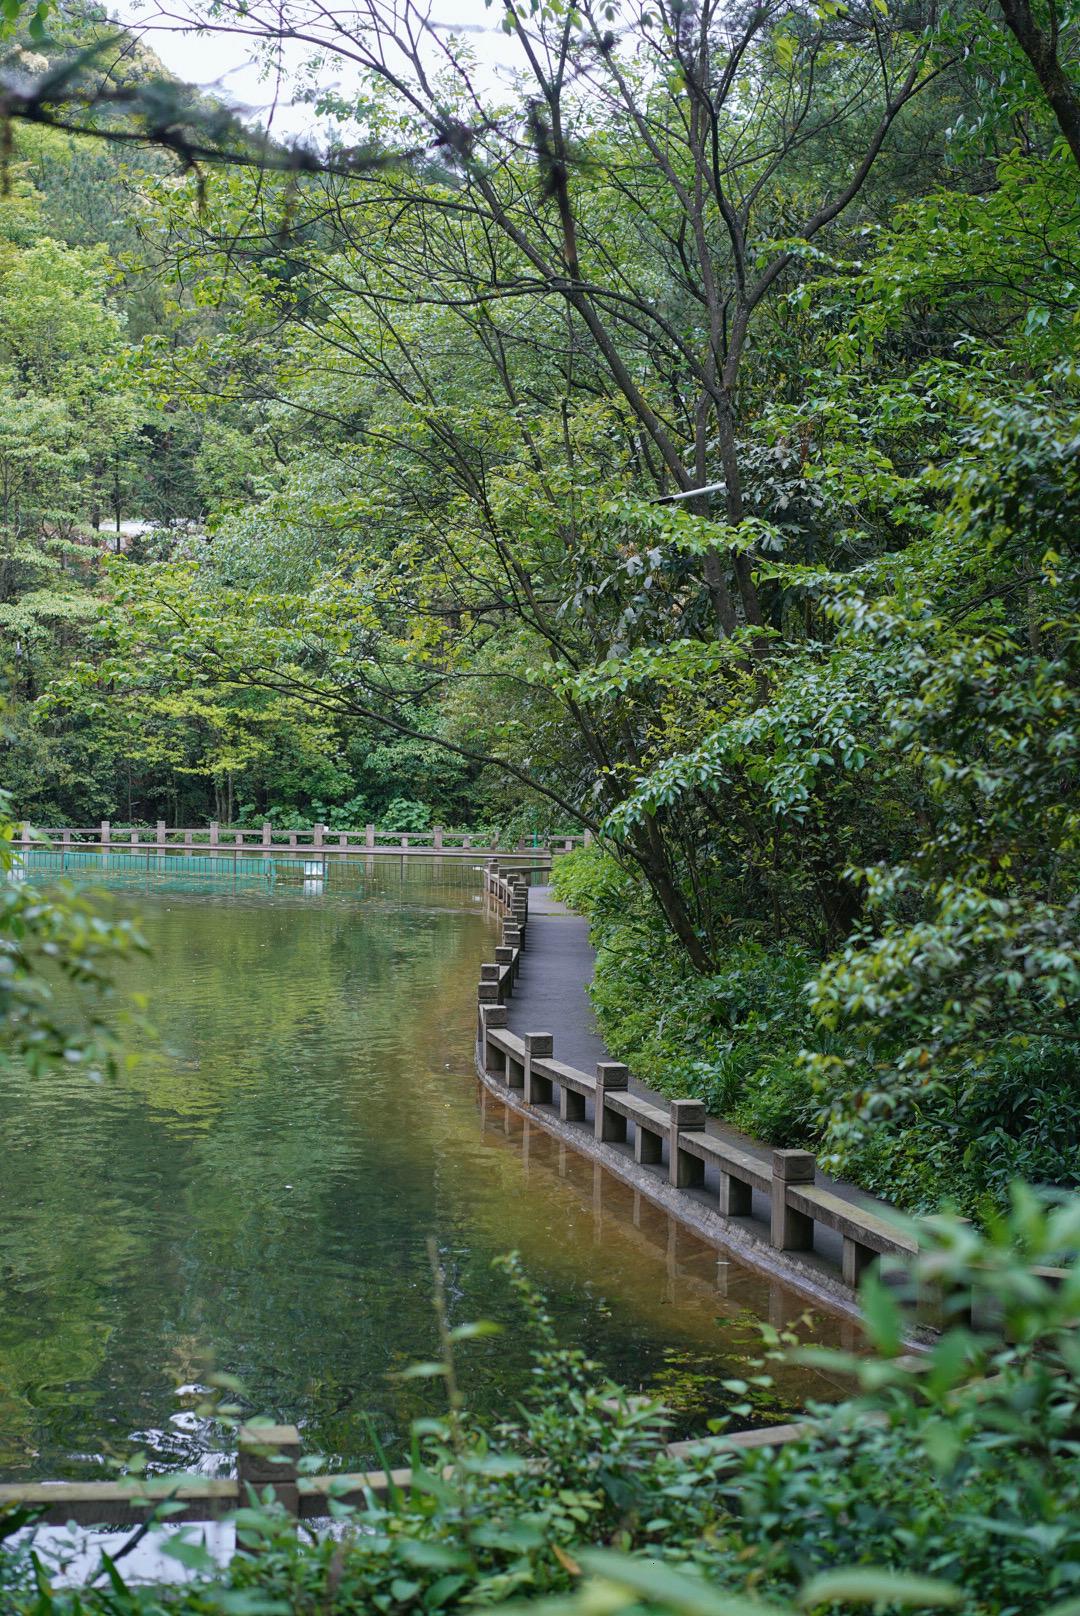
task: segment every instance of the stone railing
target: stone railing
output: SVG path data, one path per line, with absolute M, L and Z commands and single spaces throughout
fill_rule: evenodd
M 665 1107 L 630 1091 L 627 1065 L 603 1060 L 590 1074 L 555 1059 L 553 1033 L 546 1031 L 515 1033 L 508 1026 L 508 1005 L 521 969 L 528 922 L 529 890 L 523 874 L 502 871 L 493 859 L 484 868 L 484 889 L 503 916 L 501 941 L 493 962 L 482 964 L 477 992 L 477 1055 L 479 1071 L 489 1085 L 526 1109 L 567 1126 L 583 1149 L 592 1144 L 613 1146 L 648 1175 L 687 1196 L 686 1211 L 702 1205 L 708 1167 L 715 1189 L 713 1207 L 723 1218 L 756 1221 L 775 1253 L 812 1253 L 819 1228 L 840 1236 L 839 1279 L 854 1291 L 867 1267 L 883 1256 L 909 1258 L 919 1250 L 914 1238 L 875 1211 L 818 1183 L 816 1156 L 805 1150 L 759 1148 L 753 1151 L 708 1131 L 706 1105 L 698 1098 L 671 1099 Z M 754 1220 L 753 1196 L 758 1191 L 767 1201 L 767 1220 Z M 1059 1283 L 1066 1270 L 1041 1268 L 1039 1276 Z M 939 1311 L 940 1298 L 928 1299 L 924 1311 L 929 1318 Z
M 503 857 L 532 856 L 542 861 L 591 841 L 590 833 L 553 836 L 535 845 L 524 837 L 515 846 L 501 849 L 475 833 L 450 830 L 437 826 L 423 832 L 387 830 L 370 824 L 359 830 L 331 830 L 321 823 L 304 830 L 275 829 L 270 821 L 255 829 L 226 827 L 214 821 L 203 827 L 171 827 L 159 820 L 154 827 L 121 827 L 104 820 L 94 827 L 19 827 L 18 839 L 22 845 L 59 850 L 73 848 L 129 850 L 246 850 L 252 852 L 327 851 L 360 854 L 402 850 L 419 855 L 475 856 L 499 852 Z
M 763 1148 L 759 1156 L 707 1131 L 706 1105 L 697 1098 L 672 1099 L 665 1108 L 629 1091 L 629 1067 L 614 1061 L 600 1062 L 590 1074 L 555 1059 L 553 1033 L 542 1031 L 517 1034 L 509 1030 L 507 1005 L 520 969 L 528 918 L 528 888 L 523 880 L 500 874 L 497 865 L 489 862 L 484 875 L 485 889 L 504 913 L 502 940 L 493 962 L 482 965 L 478 987 L 478 1058 L 482 1074 L 520 1099 L 525 1107 L 553 1111 L 561 1122 L 584 1128 L 596 1142 L 627 1146 L 629 1125 L 633 1127 L 633 1162 L 662 1176 L 677 1191 L 704 1188 L 707 1165 L 716 1170 L 716 1209 L 724 1218 L 751 1217 L 753 1192 L 760 1191 L 769 1202 L 768 1240 L 777 1252 L 810 1252 L 818 1224 L 839 1234 L 842 1242 L 841 1276 L 847 1287 L 855 1288 L 868 1264 L 884 1254 L 906 1257 L 918 1250 L 914 1239 L 866 1208 L 816 1184 L 817 1162 L 811 1151 Z

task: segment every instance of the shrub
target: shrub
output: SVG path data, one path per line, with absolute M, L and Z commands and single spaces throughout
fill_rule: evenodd
M 458 1388 L 455 1353 L 477 1327 L 450 1329 L 442 1315 L 443 1358 L 412 1373 L 443 1375 L 448 1393 L 446 1418 L 419 1422 L 413 1433 L 414 1486 L 355 1514 L 353 1533 L 297 1543 L 271 1505 L 243 1510 L 237 1518 L 242 1542 L 260 1551 L 181 1589 L 125 1588 L 119 1569 L 104 1563 L 94 1586 L 57 1592 L 23 1549 L 8 1555 L 0 1576 L 7 1616 L 369 1616 L 410 1616 L 571 1592 L 562 1616 L 616 1616 L 625 1608 L 697 1616 L 791 1616 L 790 1600 L 821 1616 L 871 1604 L 883 1616 L 909 1606 L 981 1616 L 1072 1613 L 1080 1586 L 1080 1466 L 1076 1465 L 1075 1413 L 1080 1392 L 1080 1352 L 1072 1322 L 1080 1305 L 1080 1270 L 1058 1287 L 1033 1275 L 1032 1265 L 1075 1256 L 1080 1240 L 1080 1201 L 1055 1208 L 1016 1188 L 1011 1213 L 986 1236 L 946 1218 L 923 1231 L 924 1249 L 907 1284 L 913 1296 L 931 1279 L 949 1294 L 968 1295 L 975 1282 L 994 1295 L 1007 1337 L 954 1325 L 923 1359 L 904 1356 L 900 1298 L 869 1275 L 863 1293 L 871 1351 L 863 1357 L 808 1348 L 798 1356 L 850 1377 L 856 1393 L 837 1408 L 814 1407 L 814 1428 L 800 1444 L 736 1452 L 706 1443 L 686 1458 L 662 1449 L 663 1412 L 626 1397 L 578 1353 L 558 1349 L 541 1303 L 511 1258 L 509 1270 L 538 1339 L 535 1394 L 500 1427 L 488 1433 L 468 1417 Z M 730 1380 L 729 1392 L 749 1399 L 756 1386 Z
M 974 1217 L 1003 1206 L 1014 1179 L 1068 1188 L 1080 1186 L 1080 1072 L 1069 1046 L 1048 1038 L 1000 1045 L 951 1069 L 945 1064 L 908 1105 L 863 1116 L 846 1101 L 853 1090 L 872 1088 L 876 1066 L 894 1051 L 857 1042 L 852 1032 L 824 1032 L 813 1016 L 806 988 L 820 964 L 794 945 L 767 945 L 736 935 L 717 951 L 716 969 L 707 976 L 696 974 L 676 950 L 645 891 L 604 853 L 592 847 L 558 860 L 553 877 L 558 896 L 588 915 L 597 955 L 592 997 L 606 1044 L 643 1082 L 670 1096 L 693 1094 L 738 1128 L 774 1146 L 816 1149 L 829 1170 L 909 1211 L 929 1213 L 948 1203 Z M 809 1049 L 819 1057 L 815 1073 L 804 1058 Z

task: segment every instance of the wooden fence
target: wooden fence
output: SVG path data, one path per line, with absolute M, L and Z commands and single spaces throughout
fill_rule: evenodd
M 301 1474 L 301 1436 L 296 1426 L 249 1426 L 239 1428 L 236 1476 L 224 1478 L 160 1476 L 111 1482 L 56 1482 L 0 1484 L 0 1508 L 32 1508 L 40 1525 L 125 1528 L 144 1526 L 158 1517 L 163 1526 L 217 1521 L 250 1502 L 253 1493 L 261 1501 L 272 1488 L 273 1499 L 295 1520 L 325 1519 L 332 1514 L 331 1504 L 363 1509 L 413 1485 L 410 1468 L 351 1473 Z M 666 1450 L 673 1456 L 685 1456 L 695 1449 L 748 1449 L 780 1445 L 807 1438 L 815 1429 L 811 1421 L 672 1444 Z
M 589 833 L 565 833 L 542 840 L 521 838 L 514 847 L 501 848 L 473 833 L 436 827 L 422 832 L 391 831 L 369 824 L 361 830 L 331 830 L 321 823 L 305 830 L 276 829 L 269 821 L 257 829 L 226 827 L 215 822 L 203 827 L 170 827 L 160 820 L 154 828 L 121 827 L 104 820 L 94 827 L 33 827 L 25 823 L 18 828 L 18 842 L 23 846 L 60 850 L 77 848 L 126 851 L 134 849 L 182 852 L 196 850 L 301 853 L 369 854 L 405 852 L 420 856 L 467 857 L 496 854 L 505 858 L 521 857 L 540 863 L 592 841 Z

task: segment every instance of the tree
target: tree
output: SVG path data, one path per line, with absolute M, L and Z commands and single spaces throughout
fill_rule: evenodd
M 753 327 L 786 287 L 785 278 L 865 191 L 894 126 L 935 75 L 931 32 L 894 27 L 872 6 L 842 19 L 782 6 L 753 13 L 734 29 L 710 6 L 681 20 L 626 11 L 624 45 L 608 49 L 598 17 L 538 14 L 533 29 L 506 13 L 533 84 L 514 117 L 489 116 L 480 137 L 459 140 L 474 94 L 467 57 L 451 42 L 437 89 L 427 73 L 419 23 L 408 11 L 400 28 L 375 8 L 349 36 L 302 7 L 278 24 L 256 12 L 209 25 L 328 44 L 397 96 L 402 111 L 373 137 L 428 127 L 454 156 L 452 185 L 404 172 L 358 190 L 331 183 L 280 203 L 272 192 L 235 189 L 217 220 L 173 221 L 209 249 L 218 230 L 230 242 L 217 276 L 241 284 L 246 320 L 294 331 L 294 374 L 326 372 L 349 389 L 349 410 L 280 372 L 275 391 L 295 410 L 353 420 L 376 480 L 375 450 L 394 454 L 394 477 L 427 528 L 428 586 L 452 616 L 521 624 L 524 645 L 545 646 L 557 661 L 556 706 L 574 725 L 601 786 L 593 808 L 582 787 L 518 768 L 517 775 L 593 825 L 622 795 L 622 755 L 653 751 L 627 701 L 585 704 L 575 697 L 568 677 L 628 643 L 717 641 L 731 652 L 711 652 L 720 700 L 753 704 L 765 695 L 775 591 L 763 595 L 753 568 L 764 529 L 746 491 L 755 452 L 740 423 L 770 371 L 751 343 Z M 705 969 L 713 925 L 686 856 L 698 831 L 687 817 L 651 812 L 626 829 L 626 848 L 645 873 L 685 949 Z M 339 710 L 384 719 L 427 687 L 427 672 L 403 684 L 401 660 L 387 684 L 365 674 L 370 706 L 331 695 Z M 711 481 L 723 486 L 724 519 L 712 522 L 706 493 L 665 512 L 650 507 L 647 494 L 691 493 Z M 807 168 L 841 115 L 857 155 Z M 464 550 L 442 566 L 449 499 Z M 840 891 L 829 897 L 830 925 L 842 925 L 851 905 Z M 231 353 L 233 386 L 251 369 L 237 344 Z M 595 501 L 597 454 L 604 467 L 606 501 Z M 592 611 L 566 614 L 585 587 Z M 445 361 L 452 350 L 470 354 L 465 369 Z M 507 754 L 472 749 L 478 762 Z
M 108 921 L 68 890 L 47 897 L 22 877 L 20 857 L 14 845 L 16 830 L 6 793 L 0 793 L 0 1062 L 18 1059 L 39 1070 L 54 1062 L 85 1066 L 90 1072 L 114 1058 L 114 1028 L 105 1015 L 112 984 L 112 967 L 128 951 L 145 947 L 133 923 Z M 63 1000 L 56 997 L 56 985 L 65 978 L 71 989 Z

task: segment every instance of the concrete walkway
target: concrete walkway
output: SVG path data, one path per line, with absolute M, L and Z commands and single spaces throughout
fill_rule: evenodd
M 587 990 L 593 978 L 595 955 L 588 937 L 588 922 L 555 899 L 549 886 L 537 886 L 530 889 L 528 932 L 518 979 L 507 1003 L 509 1027 L 517 1034 L 548 1032 L 554 1036 L 554 1058 L 591 1074 L 598 1061 L 612 1059 L 599 1033 Z M 850 1184 L 830 1178 L 819 1170 L 815 1182 L 853 1203 L 886 1218 L 894 1209 Z M 768 1162 L 770 1148 L 711 1117 L 706 1131 Z M 840 1238 L 819 1225 L 816 1244 L 819 1256 L 832 1263 L 839 1262 Z M 769 1218 L 768 1198 L 755 1191 L 751 1219 L 733 1218 L 734 1223 L 767 1226 Z M 668 1099 L 630 1076 L 630 1091 L 666 1109 Z M 704 1189 L 685 1192 L 715 1203 L 716 1190 L 709 1172 Z

